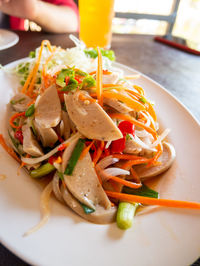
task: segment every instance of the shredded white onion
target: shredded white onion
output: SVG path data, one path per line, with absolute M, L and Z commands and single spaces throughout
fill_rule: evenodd
M 64 202 L 63 197 L 62 199 L 62 195 L 60 189 L 59 177 L 57 173 L 57 171 L 54 176 L 52 181 L 53 191 L 56 197 L 59 201 Z
M 145 126 L 149 127 L 151 123 L 151 121 L 149 117 L 143 112 L 141 110 L 142 115 L 147 119 L 147 123 L 146 121 Z
M 108 168 L 104 170 L 102 169 L 98 166 L 96 166 L 96 171 L 97 169 L 98 174 L 102 180 L 104 182 L 108 181 L 112 176 L 125 175 L 130 175 L 130 172 L 123 169 L 117 168 Z
M 103 169 L 104 173 L 107 173 L 105 174 L 113 176 L 124 175 L 130 175 L 130 171 L 125 170 L 120 168 L 115 167 L 112 167 L 108 168 L 104 170 Z
M 110 145 L 112 142 L 113 141 L 107 141 L 106 146 L 105 144 L 105 149 L 108 149 Z
M 135 130 L 135 135 L 138 137 L 148 137 L 149 135 L 149 133 L 145 130 L 140 130 L 142 131 L 138 130 Z
M 70 142 L 76 139 L 80 138 L 81 135 L 78 131 L 77 133 L 67 140 L 65 141 L 61 144 L 56 147 L 48 153 L 40 157 L 36 158 L 29 158 L 21 157 L 21 159 L 24 163 L 31 164 L 35 164 L 39 162 L 41 162 L 47 159 L 53 155 L 57 152 L 58 152 L 58 149 L 61 145 L 69 143 L 70 145 Z
M 156 151 L 156 149 L 152 147 L 151 147 L 143 142 L 142 140 L 135 135 L 136 136 L 132 138 L 131 136 L 132 139 L 135 143 L 136 144 L 140 147 L 146 150 L 155 151 Z
M 52 191 L 52 180 L 44 189 L 41 195 L 40 205 L 42 216 L 42 218 L 40 222 L 35 226 L 24 234 L 23 236 L 27 236 L 39 230 L 43 225 L 47 223 L 50 215 L 49 202 Z
M 85 43 L 77 38 L 77 37 L 72 34 L 70 34 L 69 37 L 74 43 L 76 46 L 82 49 L 85 49 L 86 47 Z
M 157 139 L 151 146 L 151 147 L 155 147 L 159 144 L 164 140 L 171 130 L 168 128 L 164 130 L 160 136 L 159 135 Z
M 100 161 L 98 161 L 100 162 L 96 165 L 102 169 L 104 169 L 110 165 L 115 163 L 119 161 L 119 159 L 111 157 L 113 156 L 111 155 L 106 157 L 105 157 Z

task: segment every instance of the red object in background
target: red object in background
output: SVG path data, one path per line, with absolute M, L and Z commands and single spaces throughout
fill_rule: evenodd
M 187 52 L 190 53 L 197 55 L 200 55 L 200 51 L 193 49 L 187 46 L 186 40 L 185 40 L 181 38 L 170 36 L 170 37 L 166 35 L 167 36 L 157 36 L 153 39 L 156 41 L 163 43 L 167 45 L 172 46 L 176 48 Z
M 74 1 L 72 0 L 42 0 L 45 2 L 56 5 L 68 6 L 69 7 L 76 13 L 76 14 L 78 18 L 78 9 Z M 11 16 L 9 17 L 10 23 L 10 28 L 14 30 L 24 30 L 24 19 L 23 19 L 16 17 Z M 77 30 L 78 32 L 78 29 Z

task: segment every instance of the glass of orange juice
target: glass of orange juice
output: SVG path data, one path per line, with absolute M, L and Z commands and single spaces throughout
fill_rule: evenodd
M 80 27 L 80 33 L 79 38 L 85 43 L 87 47 L 95 47 L 99 46 L 103 48 L 110 48 L 111 43 L 112 31 L 111 31 L 113 15 L 114 15 L 114 0 L 79 0 Z

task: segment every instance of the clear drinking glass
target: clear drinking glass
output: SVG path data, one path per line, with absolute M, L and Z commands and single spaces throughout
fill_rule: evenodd
M 87 47 L 95 47 L 99 46 L 103 48 L 110 48 L 111 44 L 112 33 L 111 29 L 112 25 L 112 21 L 114 14 L 114 0 L 79 0 L 80 27 L 80 34 L 79 38 L 85 43 Z

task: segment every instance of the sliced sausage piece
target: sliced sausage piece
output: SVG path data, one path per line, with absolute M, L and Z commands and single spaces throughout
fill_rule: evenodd
M 40 97 L 39 95 L 40 98 L 36 100 L 35 109 L 35 119 L 38 124 L 42 127 L 47 128 L 56 127 L 59 123 L 61 119 L 61 106 L 57 91 L 55 85 L 53 85 L 48 88 L 45 91 Z
M 48 147 L 48 146 L 50 147 L 54 145 L 58 139 L 58 137 L 55 131 L 53 130 L 55 129 L 50 128 L 46 128 L 42 127 L 35 121 L 34 120 L 34 124 L 36 131 L 37 132 L 44 147 Z
M 64 131 L 63 134 L 66 141 L 70 136 L 70 124 L 69 117 L 67 113 L 68 112 L 62 111 L 62 117 L 61 115 L 64 127 L 63 130 Z
M 67 188 L 65 190 L 62 186 L 61 190 L 62 196 L 67 205 L 75 212 L 86 220 L 96 224 L 108 224 L 114 222 L 116 218 L 116 214 L 117 208 L 115 207 L 111 207 L 110 209 L 106 209 L 101 206 L 97 205 L 96 208 L 95 212 L 88 214 L 85 213 L 82 207 L 76 198 L 71 194 Z
M 75 92 L 77 93 L 65 95 L 65 102 L 68 113 L 70 118 L 74 123 L 79 131 L 85 136 L 90 139 L 95 139 L 109 141 L 118 139 L 123 137 L 121 132 L 112 120 L 98 103 L 85 100 L 85 101 L 79 99 L 79 95 L 84 92 Z
M 110 200 L 109 200 L 100 183 L 96 173 L 89 153 L 87 153 L 84 157 L 83 159 L 79 160 L 78 161 L 75 167 L 71 176 L 67 175 L 64 175 L 64 179 L 67 187 L 73 196 L 79 201 L 91 208 L 96 209 L 96 205 L 100 205 L 106 209 L 109 209 L 111 206 Z
M 24 125 L 22 126 L 23 140 L 23 148 L 24 152 L 25 152 L 33 156 L 34 156 L 38 157 L 43 155 L 44 154 L 41 148 L 36 139 L 35 139 L 33 134 L 29 126 L 28 125 Z
M 137 173 L 141 180 L 146 180 L 158 175 L 162 173 L 168 169 L 172 164 L 176 156 L 175 150 L 173 145 L 166 142 L 164 142 L 163 145 L 163 152 L 159 159 L 157 160 L 162 163 L 161 164 L 156 166 L 150 167 L 148 168 L 144 166 L 136 166 L 134 167 Z
M 11 102 L 10 100 L 11 105 L 15 111 L 20 112 L 25 112 L 28 107 L 28 103 L 29 103 L 33 100 L 30 97 L 22 93 L 17 93 L 11 100 Z

